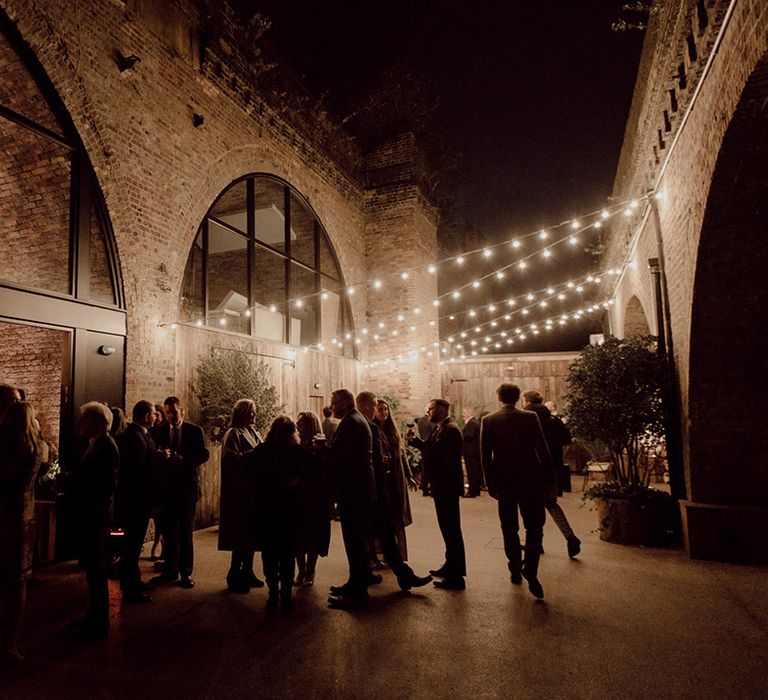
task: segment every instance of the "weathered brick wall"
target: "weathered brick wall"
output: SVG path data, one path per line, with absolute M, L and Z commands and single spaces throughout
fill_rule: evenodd
M 708 276 L 717 293 L 697 287 L 696 279 L 701 265 L 718 265 L 717 259 L 702 258 L 703 232 L 716 165 L 736 110 L 744 105 L 748 81 L 757 82 L 749 99 L 760 105 L 768 92 L 759 68 L 766 55 L 768 28 L 768 5 L 762 0 L 745 0 L 734 3 L 721 43 L 696 97 L 695 107 L 682 122 L 725 20 L 729 2 L 681 0 L 658 5 L 658 13 L 652 16 L 614 191 L 617 199 L 640 195 L 657 181 L 661 198 L 657 201 L 668 285 L 675 360 L 680 385 L 687 485 L 691 498 L 705 502 L 739 502 L 768 503 L 768 487 L 762 459 L 753 454 L 734 468 L 726 444 L 750 439 L 746 434 L 763 429 L 741 416 L 717 427 L 714 415 L 694 427 L 701 400 L 719 406 L 724 399 L 714 389 L 725 385 L 714 377 L 721 365 L 704 360 L 695 381 L 710 385 L 709 397 L 692 393 L 692 364 L 701 343 L 717 355 L 711 336 L 740 330 L 719 352 L 730 353 L 729 363 L 739 369 L 737 385 L 749 390 L 750 380 L 744 376 L 744 355 L 739 347 L 758 343 L 759 324 L 733 321 L 766 305 L 752 296 L 736 299 L 722 281 L 750 278 L 759 264 L 747 230 L 756 222 L 748 206 L 732 210 L 728 226 L 715 226 L 712 235 L 720 238 L 719 252 L 742 260 L 741 276 Z M 617 303 L 612 312 L 614 327 L 621 328 L 621 311 L 632 296 L 637 296 L 648 313 L 654 308 L 652 283 L 645 270 L 648 257 L 658 257 L 654 215 L 639 218 L 613 230 L 604 264 L 610 268 L 633 251 L 634 269 L 623 276 L 616 293 Z M 743 157 L 736 156 L 724 178 L 730 178 L 733 198 L 738 193 Z M 692 339 L 692 312 L 698 299 L 706 299 L 700 335 Z M 707 24 L 701 27 L 700 8 L 707 10 Z M 741 472 L 740 480 L 726 474 L 735 468 Z M 764 160 L 762 174 L 754 177 L 765 179 Z
M 4 322 L 0 322 L 0 382 L 24 389 L 26 397 L 33 405 L 41 426 L 44 438 L 53 448 L 58 449 L 60 425 L 59 418 L 62 383 L 62 365 L 65 351 L 70 341 L 69 333 L 46 328 Z
M 428 401 L 439 394 L 439 348 L 433 346 L 438 340 L 438 309 L 431 304 L 437 295 L 436 277 L 427 273 L 427 266 L 436 259 L 436 210 L 422 197 L 418 181 L 418 151 L 412 134 L 405 134 L 384 144 L 369 155 L 366 161 L 366 259 L 370 279 L 379 278 L 384 285 L 379 291 L 369 287 L 367 298 L 369 336 L 363 347 L 364 359 L 369 363 L 395 357 L 399 354 L 417 350 L 415 355 L 392 360 L 388 365 L 368 365 L 364 382 L 366 389 L 400 398 L 400 416 L 420 415 Z M 399 274 L 406 271 L 409 279 L 403 280 Z M 378 322 L 383 322 L 386 328 L 378 329 Z M 373 338 L 375 333 L 381 337 L 377 342 Z
M 307 136 L 293 126 L 283 105 L 266 102 L 274 96 L 259 93 L 249 82 L 248 57 L 228 39 L 225 31 L 208 32 L 207 48 L 194 41 L 207 22 L 195 4 L 181 0 L 159 14 L 152 3 L 107 0 L 77 5 L 59 0 L 8 0 L 2 6 L 41 62 L 75 123 L 103 190 L 115 234 L 128 312 L 127 405 L 145 396 L 162 396 L 175 391 L 176 342 L 170 328 L 158 325 L 175 320 L 182 276 L 190 246 L 201 220 L 218 194 L 233 180 L 249 172 L 272 173 L 286 180 L 307 198 L 327 230 L 346 276 L 357 281 L 365 278 L 362 187 L 317 146 L 317 131 Z M 142 58 L 133 68 L 121 74 L 115 62 L 116 52 Z M 364 295 L 351 300 L 356 324 L 363 325 Z M 205 124 L 195 128 L 192 114 L 202 114 Z

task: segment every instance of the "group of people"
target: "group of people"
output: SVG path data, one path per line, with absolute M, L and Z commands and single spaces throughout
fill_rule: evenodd
M 268 592 L 267 607 L 293 608 L 292 587 L 314 585 L 318 558 L 328 555 L 333 508 L 340 522 L 349 573 L 346 581 L 330 586 L 329 607 L 354 608 L 368 604 L 368 589 L 383 579 L 371 569 L 380 551 L 404 592 L 433 582 L 438 589 L 465 589 L 466 563 L 459 499 L 478 496 L 482 486 L 496 499 L 511 580 L 518 585 L 525 578 L 534 597 L 544 597 L 538 574 L 546 509 L 566 536 L 569 556 L 576 556 L 581 546 L 557 503 L 557 470 L 570 435 L 560 419 L 552 415 L 537 392 L 525 393 L 525 410 L 516 409 L 521 389 L 509 383 L 498 387 L 499 410 L 467 422 L 463 432 L 451 416 L 449 403 L 440 397 L 430 401 L 420 435 L 411 427 L 401 436 L 387 402 L 369 391 L 334 390 L 323 421 L 312 411 L 300 412 L 295 422 L 285 414 L 274 419 L 264 439 L 255 429 L 256 407 L 252 399 L 237 400 L 222 444 L 219 549 L 232 552 L 226 584 L 234 594 L 265 586 L 254 571 L 254 554 L 260 551 Z M 108 600 L 109 530 L 114 521 L 123 530 L 118 571 L 124 601 L 148 604 L 152 585 L 175 582 L 188 589 L 193 587 L 195 509 L 200 493 L 200 466 L 210 458 L 201 427 L 186 420 L 180 399 L 171 395 L 163 402 L 161 416 L 156 405 L 142 399 L 133 408 L 130 422 L 114 430 L 116 417 L 107 405 L 91 401 L 80 408 L 79 429 L 82 440 L 77 468 L 71 470 L 68 494 L 77 522 L 79 553 L 89 592 L 88 612 L 78 624 L 88 638 L 106 638 L 109 629 Z M 21 660 L 16 644 L 32 560 L 35 474 L 48 456 L 32 406 L 12 386 L 0 386 L 0 574 L 7 591 L 3 652 L 6 658 Z M 418 488 L 405 453 L 406 444 L 422 452 L 422 485 L 428 485 L 445 545 L 445 561 L 426 575 L 417 575 L 408 563 L 405 527 L 412 522 L 408 491 Z M 143 583 L 138 565 L 151 515 L 163 537 L 163 552 L 157 577 Z M 518 510 L 526 532 L 525 546 L 519 540 Z M 469 488 L 465 494 L 464 464 Z

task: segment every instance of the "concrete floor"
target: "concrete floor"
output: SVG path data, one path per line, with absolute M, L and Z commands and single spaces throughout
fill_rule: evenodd
M 266 613 L 264 588 L 243 596 L 228 594 L 224 582 L 229 555 L 216 551 L 215 529 L 196 533 L 196 589 L 189 591 L 170 586 L 155 591 L 152 605 L 123 607 L 113 581 L 113 626 L 110 641 L 86 645 L 73 641 L 66 624 L 82 613 L 85 601 L 85 582 L 71 563 L 41 570 L 32 584 L 22 647 L 28 658 L 22 668 L 0 670 L 0 698 L 19 700 L 30 698 L 308 698 L 743 698 L 768 697 L 768 607 L 765 603 L 768 569 L 690 561 L 680 550 L 649 550 L 602 543 L 595 532 L 596 513 L 581 505 L 580 494 L 567 494 L 560 502 L 584 545 L 578 560 L 568 560 L 563 539 L 551 523 L 547 523 L 540 577 L 547 597 L 538 603 L 524 587 L 509 582 L 493 500 L 485 495 L 461 501 L 469 573 L 466 592 L 454 592 L 425 588 L 412 595 L 401 595 L 390 572 L 384 572 L 384 583 L 372 589 L 371 607 L 356 613 L 326 609 L 327 585 L 344 581 L 346 570 L 338 524 L 334 524 L 331 556 L 320 561 L 315 588 L 298 590 L 293 614 Z M 410 561 L 419 574 L 442 563 L 443 550 L 430 498 L 412 497 L 415 523 L 408 530 Z

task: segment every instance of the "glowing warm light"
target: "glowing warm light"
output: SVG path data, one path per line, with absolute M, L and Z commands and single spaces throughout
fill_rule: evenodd
M 545 258 L 549 258 L 552 256 L 552 252 L 548 249 L 543 251 L 543 255 Z
M 348 287 L 347 292 L 349 296 L 353 296 L 355 293 L 355 288 L 353 287 Z
M 526 262 L 521 260 L 518 264 L 519 269 L 526 269 L 527 265 L 527 263 Z
M 526 297 L 526 299 L 530 302 L 534 300 L 535 298 L 533 294 L 532 293 L 528 293 Z
M 407 272 L 402 272 L 400 276 L 401 276 L 401 279 L 406 280 L 409 278 L 409 273 Z
M 580 228 L 580 223 L 577 221 L 575 220 L 571 222 L 571 228 L 575 230 Z
M 269 308 L 270 312 L 275 313 L 277 310 L 277 308 L 275 304 L 271 304 Z
M 472 283 L 472 287 L 475 288 L 479 288 L 480 284 L 481 283 L 477 280 L 474 280 Z
M 427 269 L 429 274 L 435 274 L 437 270 L 437 268 L 434 264 L 430 264 Z
M 488 258 L 492 256 L 492 252 L 491 250 L 486 248 L 482 251 L 483 257 Z
M 518 249 L 521 247 L 522 243 L 518 240 L 513 240 L 511 244 L 514 249 Z
M 226 320 L 225 318 L 221 318 L 219 321 L 219 323 L 221 326 L 225 326 L 226 324 Z
M 299 299 L 295 301 L 295 307 L 298 308 L 302 308 L 303 306 L 303 300 Z
M 497 272 L 496 273 L 496 278 L 500 280 L 504 278 L 505 276 L 503 271 L 499 271 Z
M 329 297 L 327 292 L 323 291 L 321 295 L 321 299 L 324 300 L 328 300 Z
M 170 326 L 172 330 L 176 330 L 177 328 L 177 323 L 173 322 Z
M 460 256 L 456 258 L 456 262 L 458 265 L 462 265 L 464 262 L 464 258 L 461 256 Z
M 203 326 L 203 321 L 200 319 L 198 319 L 195 323 L 196 326 L 201 327 Z
M 568 240 L 571 245 L 575 245 L 578 243 L 578 239 L 574 236 L 570 236 Z
M 603 219 L 607 219 L 609 216 L 609 214 L 607 210 L 602 210 L 600 214 Z
M 373 286 L 374 288 L 379 289 L 382 287 L 382 283 L 381 280 L 377 279 L 375 281 L 374 279 Z

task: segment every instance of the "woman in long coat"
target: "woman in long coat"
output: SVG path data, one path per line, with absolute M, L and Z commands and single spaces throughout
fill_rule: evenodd
M 377 403 L 374 420 L 381 430 L 382 456 L 384 463 L 386 479 L 386 486 L 389 498 L 392 521 L 401 555 L 404 561 L 408 560 L 405 528 L 412 523 L 412 517 L 408 490 L 416 490 L 417 486 L 406 457 L 400 433 L 392 418 L 389 405 L 385 400 L 379 399 Z
M 274 420 L 264 443 L 258 446 L 250 458 L 260 486 L 256 493 L 255 523 L 256 539 L 260 544 L 263 566 L 269 592 L 267 608 L 275 608 L 279 598 L 285 611 L 293 608 L 292 593 L 295 556 L 301 524 L 301 481 L 314 457 L 300 445 L 295 423 L 288 416 L 282 415 Z
M 301 515 L 301 526 L 299 531 L 296 556 L 297 566 L 297 574 L 295 585 L 313 586 L 318 556 L 327 556 L 330 542 L 330 525 L 331 507 L 324 460 L 327 447 L 318 414 L 308 411 L 299 413 L 296 423 L 301 445 L 315 458 L 309 461 L 300 485 Z
M 0 426 L 0 584 L 5 584 L 6 594 L 6 619 L 0 654 L 0 659 L 16 665 L 24 659 L 16 647 L 26 600 L 26 585 L 31 573 L 34 543 L 34 482 L 40 464 L 43 445 L 39 439 L 32 405 L 25 401 L 9 405 Z
M 262 441 L 254 425 L 256 410 L 254 402 L 249 399 L 241 399 L 234 405 L 231 426 L 222 440 L 221 458 L 220 511 L 218 550 L 232 552 L 231 563 L 226 579 L 229 591 L 239 593 L 247 593 L 251 587 L 263 587 L 264 583 L 253 572 L 254 551 L 257 547 L 253 540 L 253 513 L 256 484 L 251 461 L 249 457 L 253 451 Z

